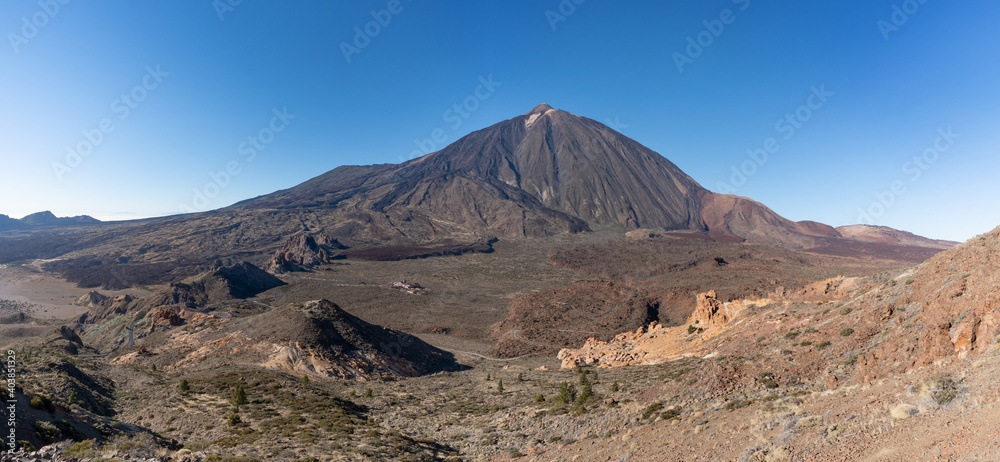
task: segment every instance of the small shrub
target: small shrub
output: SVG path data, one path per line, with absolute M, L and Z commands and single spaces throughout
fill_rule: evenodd
M 308 386 L 309 382 L 309 380 L 308 376 L 304 375 L 303 375 L 301 379 L 301 385 L 304 386 Z
M 783 336 L 787 339 L 795 339 L 799 334 L 800 336 L 800 331 L 796 330 L 793 330 L 788 332 Z
M 845 337 L 852 335 L 854 333 L 854 329 L 847 327 L 840 329 L 839 334 L 840 336 Z
M 230 403 L 236 408 L 247 403 L 247 397 L 242 385 L 237 384 L 235 388 L 230 397 Z
M 51 413 L 55 412 L 55 408 L 50 398 L 46 396 L 42 395 L 34 395 L 30 400 L 29 404 L 32 408 L 40 410 L 46 410 Z
M 695 326 L 691 325 L 689 325 L 687 329 L 688 336 L 694 333 L 697 329 Z
M 67 457 L 76 458 L 92 458 L 96 455 L 94 449 L 94 440 L 85 440 L 73 444 L 65 449 L 62 454 Z
M 228 417 L 227 422 L 229 426 L 236 426 L 242 423 L 242 421 L 239 415 L 237 414 L 232 414 Z
M 731 411 L 748 406 L 753 402 L 749 400 L 745 400 L 738 399 L 727 402 L 723 407 L 726 411 Z
M 587 403 L 587 402 L 593 395 L 591 384 L 588 382 L 583 385 L 582 390 L 577 401 L 577 404 L 583 405 Z
M 845 315 L 849 314 L 854 310 L 850 307 L 844 307 L 840 312 L 841 315 Z
M 808 334 L 811 333 L 815 333 L 819 331 L 817 329 L 813 327 L 810 327 L 806 329 L 805 328 L 804 333 Z
M 781 354 L 785 355 L 789 355 L 793 354 L 793 352 L 792 350 L 784 349 L 782 351 L 781 349 Z
M 559 394 L 556 398 L 556 402 L 563 404 L 568 404 L 576 400 L 576 392 L 575 388 L 564 381 L 560 385 L 560 390 Z
M 517 381 L 520 382 L 524 382 L 523 373 L 519 373 L 517 377 Z
M 648 419 L 655 414 L 663 409 L 663 404 L 659 402 L 654 402 L 649 405 L 643 410 L 642 417 L 644 419 Z
M 944 405 L 950 403 L 957 396 L 958 388 L 953 378 L 948 373 L 939 373 L 932 378 L 931 385 L 932 385 L 931 394 L 932 398 L 940 405 Z
M 373 391 L 371 388 L 367 388 L 365 392 L 365 397 L 368 398 L 372 398 L 373 396 Z
M 185 394 L 189 392 L 190 390 L 190 386 L 187 380 L 186 379 L 182 379 L 179 384 L 178 389 L 180 393 Z
M 535 399 L 535 402 L 538 403 L 543 403 L 545 402 L 545 398 L 543 394 L 538 394 Z
M 905 285 L 909 285 L 913 283 L 914 281 L 914 279 L 910 278 L 905 281 Z
M 498 382 L 497 388 L 497 392 L 501 394 L 502 394 L 504 390 L 502 380 L 501 378 Z
M 616 381 L 612 384 L 611 391 L 612 392 L 618 392 L 620 388 L 618 382 Z
M 803 341 L 798 345 L 803 346 L 808 346 L 812 345 L 812 342 L 810 341 Z
M 831 345 L 831 342 L 827 340 L 824 340 L 817 343 L 816 348 L 818 350 L 823 350 Z
M 679 408 L 672 408 L 667 410 L 660 414 L 660 417 L 664 420 L 669 420 L 677 418 L 680 416 L 681 412 Z
M 489 381 L 491 380 L 491 375 L 488 373 L 486 377 L 486 380 Z

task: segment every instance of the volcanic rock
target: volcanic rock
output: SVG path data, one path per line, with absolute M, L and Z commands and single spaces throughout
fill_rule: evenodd
M 312 235 L 303 233 L 297 233 L 289 238 L 264 267 L 265 271 L 273 274 L 277 274 L 295 271 L 309 271 L 313 266 L 329 263 L 338 250 L 348 248 L 335 239 L 331 238 L 325 234 Z

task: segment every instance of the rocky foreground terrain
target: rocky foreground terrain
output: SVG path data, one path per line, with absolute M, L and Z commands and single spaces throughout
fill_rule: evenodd
M 855 460 L 992 460 L 999 456 L 996 415 L 1000 391 L 1000 316 L 996 272 L 1000 227 L 914 266 L 859 276 L 838 276 L 795 287 L 774 287 L 759 294 L 728 299 L 710 290 L 693 297 L 691 314 L 672 326 L 655 322 L 604 340 L 591 340 L 555 355 L 497 358 L 457 351 L 449 367 L 449 355 L 431 348 L 410 358 L 410 365 L 439 354 L 440 364 L 409 372 L 398 364 L 419 342 L 395 350 L 382 328 L 362 324 L 329 302 L 271 307 L 251 306 L 268 300 L 259 296 L 209 309 L 180 307 L 165 319 L 151 308 L 136 326 L 136 346 L 120 346 L 106 357 L 92 357 L 122 335 L 100 336 L 137 311 L 105 318 L 101 323 L 60 329 L 40 342 L 20 342 L 21 386 L 17 391 L 24 447 L 45 447 L 29 456 L 41 460 L 309 460 Z M 341 350 L 330 349 L 336 335 L 348 342 Z M 281 325 L 264 321 L 269 316 L 286 320 Z

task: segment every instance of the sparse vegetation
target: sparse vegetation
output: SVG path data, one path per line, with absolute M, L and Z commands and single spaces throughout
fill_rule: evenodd
M 800 331 L 796 330 L 793 330 L 788 332 L 783 336 L 787 339 L 795 339 L 799 334 L 800 336 Z
M 913 280 L 915 279 L 910 278 L 905 281 L 905 285 L 909 285 L 916 281 Z
M 564 381 L 560 385 L 560 389 L 559 393 L 556 398 L 556 402 L 563 404 L 568 404 L 574 402 L 576 399 L 576 392 L 575 388 L 571 385 Z
M 179 384 L 178 389 L 181 394 L 186 394 L 190 391 L 190 387 L 189 383 L 186 378 L 181 380 Z
M 823 340 L 816 344 L 816 349 L 819 350 L 823 350 L 830 346 L 831 342 L 827 340 Z
M 650 404 L 643 410 L 642 415 L 642 419 L 648 419 L 658 412 L 663 409 L 663 404 L 660 402 L 655 402 Z
M 694 325 L 688 325 L 687 330 L 687 334 L 690 335 L 694 333 L 694 332 L 698 330 Z
M 945 405 L 954 400 L 958 393 L 958 386 L 950 374 L 942 372 L 935 375 L 931 380 L 929 384 L 930 392 L 931 396 L 938 405 Z
M 853 310 L 853 308 L 849 307 L 844 307 L 840 312 L 841 315 L 846 315 L 850 314 Z
M 242 405 L 247 404 L 247 397 L 244 389 L 241 384 L 237 384 L 230 397 L 230 402 L 236 410 Z
M 840 329 L 839 334 L 840 336 L 845 337 L 852 335 L 855 332 L 853 328 L 847 327 Z

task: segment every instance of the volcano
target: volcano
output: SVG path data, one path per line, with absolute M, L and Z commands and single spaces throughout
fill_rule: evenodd
M 506 237 L 533 237 L 610 227 L 692 231 L 725 237 L 809 247 L 813 237 L 841 237 L 834 228 L 814 222 L 792 223 L 753 200 L 709 192 L 663 156 L 598 122 L 541 104 L 525 114 L 472 133 L 437 152 L 397 165 L 343 166 L 289 189 L 239 203 L 230 210 L 282 210 L 323 209 L 342 217 L 330 235 L 385 241 L 402 240 L 426 241 L 446 237 L 467 238 L 478 235 Z

